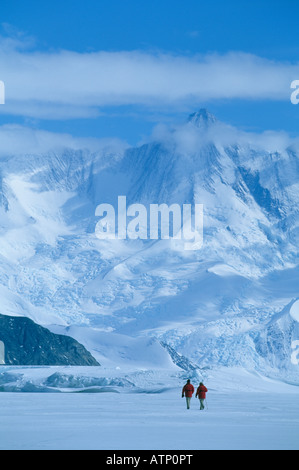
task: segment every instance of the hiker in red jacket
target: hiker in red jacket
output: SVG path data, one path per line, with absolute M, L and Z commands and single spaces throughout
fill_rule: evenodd
M 187 382 L 183 388 L 182 393 L 182 397 L 186 396 L 187 409 L 190 409 L 190 405 L 191 399 L 194 393 L 194 387 L 191 383 L 189 379 L 188 378 Z
M 196 397 L 198 397 L 200 401 L 200 410 L 204 410 L 205 409 L 204 402 L 206 398 L 206 394 L 208 391 L 208 389 L 204 386 L 205 385 L 201 382 L 198 388 L 197 387 Z

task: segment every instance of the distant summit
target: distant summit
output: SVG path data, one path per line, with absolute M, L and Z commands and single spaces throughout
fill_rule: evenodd
M 199 128 L 205 128 L 217 122 L 217 118 L 206 109 L 204 108 L 203 108 L 198 111 L 191 114 L 188 119 L 188 122 L 193 124 L 194 125 Z

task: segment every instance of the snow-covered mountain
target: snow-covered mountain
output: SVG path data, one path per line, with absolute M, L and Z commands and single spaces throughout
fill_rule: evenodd
M 240 131 L 220 122 L 205 109 L 190 115 L 189 121 L 172 128 L 158 125 L 148 143 L 116 153 L 108 148 L 97 152 L 82 150 L 11 156 L 0 160 L 0 314 L 27 316 L 55 332 L 74 335 L 103 364 L 103 355 L 109 360 L 109 347 L 116 362 L 136 345 L 136 352 L 155 341 L 165 361 L 165 344 L 201 368 L 221 365 L 240 366 L 295 382 L 299 380 L 298 367 L 291 362 L 292 342 L 299 339 L 299 324 L 290 311 L 298 298 L 299 267 L 298 262 L 299 223 L 299 145 L 282 134 L 257 135 Z M 104 203 L 117 207 L 118 196 L 126 196 L 129 204 L 204 204 L 204 245 L 199 251 L 188 251 L 175 240 L 99 240 L 94 232 L 98 219 L 95 214 L 98 205 Z

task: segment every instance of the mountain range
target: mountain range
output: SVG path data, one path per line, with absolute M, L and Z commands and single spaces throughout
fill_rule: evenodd
M 0 159 L 0 313 L 4 315 L 24 316 L 56 333 L 73 336 L 101 363 L 129 361 L 148 364 L 160 355 L 167 361 L 165 354 L 179 354 L 200 368 L 224 366 L 239 366 L 258 373 L 295 383 L 299 381 L 298 367 L 291 360 L 293 342 L 299 339 L 299 322 L 293 313 L 298 301 L 299 183 L 299 142 L 281 133 L 258 134 L 237 129 L 220 121 L 203 108 L 180 125 L 156 127 L 151 137 L 140 145 L 115 151 L 108 146 L 98 151 L 64 149 L 43 154 L 19 154 Z M 128 204 L 141 204 L 147 207 L 151 204 L 204 204 L 203 247 L 189 252 L 179 240 L 126 239 L 100 240 L 94 231 L 97 223 L 96 209 L 100 203 L 117 207 L 118 196 L 126 196 Z

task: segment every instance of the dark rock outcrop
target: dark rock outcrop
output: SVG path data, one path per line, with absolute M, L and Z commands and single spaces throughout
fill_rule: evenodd
M 71 337 L 52 333 L 46 328 L 34 323 L 31 319 L 24 317 L 16 317 L 0 315 L 0 341 L 3 341 L 5 348 L 5 364 L 10 365 L 64 365 L 93 366 L 100 365 L 86 349 L 84 346 Z

